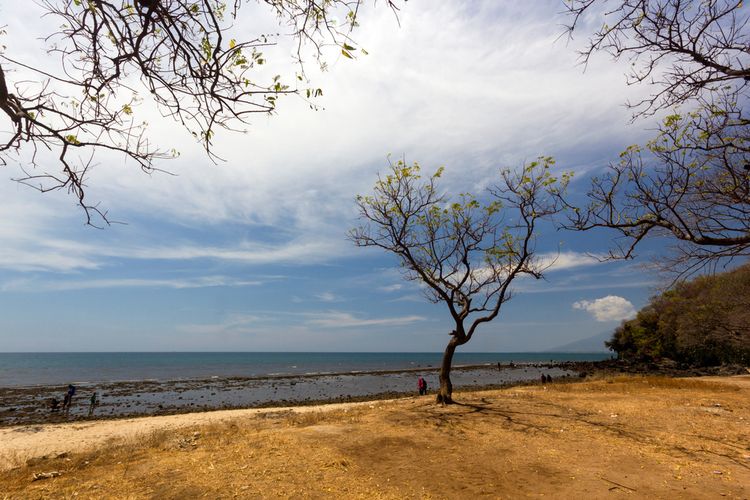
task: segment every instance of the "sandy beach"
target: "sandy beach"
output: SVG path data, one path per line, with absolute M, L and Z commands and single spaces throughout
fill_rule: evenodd
M 125 442 L 136 441 L 140 438 L 157 432 L 199 428 L 203 426 L 247 418 L 264 418 L 270 415 L 287 414 L 303 414 L 313 412 L 331 412 L 358 408 L 375 404 L 369 402 L 333 403 L 323 405 L 250 409 L 220 410 L 170 415 L 119 419 L 95 420 L 50 424 L 13 426 L 0 429 L 0 470 L 7 470 L 22 461 L 37 459 L 41 457 L 54 457 L 65 454 L 89 451 L 113 441 Z M 376 402 L 381 405 L 390 402 L 386 400 Z
M 621 495 L 636 498 L 749 498 L 750 486 L 750 376 L 687 378 L 620 376 L 580 382 L 528 386 L 455 394 L 461 405 L 439 406 L 429 396 L 367 402 L 256 410 L 235 410 L 77 423 L 21 426 L 0 429 L 0 451 L 5 469 L 0 484 L 7 498 L 102 498 L 186 498 L 206 495 L 214 498 L 327 497 L 368 498 L 511 498 L 536 496 L 600 498 Z

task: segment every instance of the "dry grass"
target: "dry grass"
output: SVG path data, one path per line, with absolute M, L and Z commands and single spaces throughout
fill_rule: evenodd
M 654 377 L 617 377 L 581 383 L 523 387 L 456 395 L 463 404 L 441 407 L 426 398 L 412 398 L 330 411 L 291 412 L 277 411 L 179 431 L 157 431 L 130 441 L 111 442 L 90 452 L 29 461 L 0 477 L 0 488 L 7 498 L 288 498 L 453 498 L 547 496 L 562 498 L 611 496 L 616 494 L 655 498 L 748 498 L 750 481 L 750 376 L 736 386 L 716 381 Z M 31 482 L 33 473 L 59 471 L 60 477 Z
M 666 376 L 634 375 L 619 375 L 597 374 L 584 385 L 574 382 L 562 381 L 562 383 L 555 383 L 547 385 L 548 389 L 562 392 L 567 391 L 600 391 L 607 392 L 620 391 L 626 393 L 630 391 L 641 391 L 645 389 L 667 389 L 718 392 L 736 392 L 741 389 L 737 386 L 716 381 L 709 381 L 696 378 L 678 378 Z

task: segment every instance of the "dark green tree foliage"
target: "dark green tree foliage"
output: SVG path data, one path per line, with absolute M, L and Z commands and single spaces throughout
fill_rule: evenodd
M 665 358 L 696 365 L 708 366 L 726 363 L 750 364 L 750 265 L 745 265 L 730 272 L 712 276 L 703 276 L 689 282 L 683 282 L 661 295 L 652 298 L 649 304 L 640 311 L 635 319 L 625 322 L 615 330 L 612 340 L 606 343 L 609 348 L 617 352 L 620 359 L 633 360 L 655 360 Z

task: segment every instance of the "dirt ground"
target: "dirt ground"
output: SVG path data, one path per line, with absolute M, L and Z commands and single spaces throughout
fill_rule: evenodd
M 182 421 L 156 420 L 162 417 L 63 425 L 52 429 L 9 428 L 0 433 L 0 455 L 4 455 L 6 468 L 0 474 L 0 498 L 340 498 L 512 498 L 535 497 L 570 498 L 750 498 L 750 376 L 679 379 L 648 377 L 619 377 L 584 382 L 517 387 L 503 390 L 455 394 L 458 405 L 438 406 L 428 397 L 304 409 L 225 412 L 191 421 L 194 415 L 177 415 Z M 39 433 L 56 444 L 40 448 Z M 33 480 L 40 473 L 55 477 Z

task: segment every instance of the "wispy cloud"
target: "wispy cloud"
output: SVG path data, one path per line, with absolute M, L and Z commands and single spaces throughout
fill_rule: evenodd
M 336 255 L 340 255 L 340 248 L 326 241 L 305 241 L 293 240 L 282 244 L 275 245 L 256 243 L 246 243 L 231 247 L 201 246 L 168 246 L 138 247 L 127 249 L 99 249 L 100 254 L 106 256 L 161 260 L 176 260 L 209 259 L 232 261 L 248 264 L 295 263 L 318 263 L 329 259 Z
M 35 291 L 39 292 L 115 288 L 168 288 L 179 289 L 213 287 L 233 287 L 256 286 L 262 285 L 264 281 L 252 280 L 240 280 L 224 276 L 205 276 L 192 278 L 174 279 L 154 279 L 124 278 L 77 280 L 49 281 L 30 279 L 16 279 L 0 284 L 0 291 L 4 292 L 19 291 Z
M 548 271 L 557 271 L 575 268 L 593 266 L 601 263 L 602 256 L 586 253 L 567 251 L 566 252 L 554 253 L 550 252 L 538 254 L 539 263 L 545 267 L 549 267 Z
M 331 292 L 321 292 L 321 293 L 314 295 L 316 299 L 322 302 L 336 302 L 341 300 L 341 298 Z
M 258 315 L 250 314 L 229 314 L 223 321 L 216 323 L 197 323 L 177 325 L 176 330 L 184 333 L 202 335 L 224 334 L 229 332 L 238 333 L 245 333 L 258 332 L 258 323 L 263 323 L 268 321 L 268 319 Z
M 177 330 L 185 333 L 196 334 L 256 333 L 277 328 L 282 317 L 286 329 L 295 329 L 299 332 L 304 331 L 308 333 L 319 329 L 348 328 L 358 328 L 384 326 L 404 326 L 427 320 L 422 316 L 414 315 L 394 317 L 372 318 L 366 318 L 347 312 L 338 311 L 316 312 L 267 312 L 261 315 L 249 314 L 233 314 L 216 323 L 198 323 L 178 325 Z
M 401 290 L 404 286 L 405 285 L 399 284 L 394 284 L 390 285 L 378 287 L 378 290 L 384 292 L 389 293 Z
M 308 319 L 306 323 L 312 326 L 330 328 L 364 327 L 373 326 L 402 326 L 427 320 L 422 316 L 414 315 L 397 317 L 375 318 L 364 318 L 358 317 L 351 313 L 338 311 L 327 311 L 329 312 L 313 313 L 308 314 Z
M 145 103 L 133 111 L 151 124 L 149 134 L 163 148 L 177 147 L 181 158 L 156 165 L 179 175 L 145 175 L 134 165 L 107 153 L 96 156 L 97 167 L 89 170 L 87 199 L 108 210 L 113 219 L 128 222 L 98 231 L 83 227 L 81 213 L 67 192 L 40 194 L 7 181 L 0 182 L 0 288 L 8 291 L 102 289 L 101 298 L 134 305 L 153 300 L 168 305 L 143 312 L 142 321 L 165 326 L 151 336 L 163 347 L 217 346 L 277 349 L 292 346 L 319 349 L 327 337 L 329 349 L 364 345 L 363 338 L 397 338 L 396 325 L 416 332 L 431 320 L 418 284 L 400 281 L 396 260 L 372 249 L 358 249 L 345 239 L 346 229 L 356 224 L 355 194 L 367 194 L 387 164 L 387 153 L 421 163 L 427 171 L 446 164 L 440 187 L 451 193 L 480 191 L 498 181 L 498 170 L 545 153 L 556 157 L 561 168 L 579 173 L 603 165 L 624 147 L 651 137 L 648 120 L 631 127 L 624 100 L 638 101 L 648 93 L 648 86 L 625 86 L 622 65 L 594 60 L 585 73 L 577 63 L 576 48 L 585 40 L 555 41 L 560 33 L 559 0 L 515 2 L 453 0 L 404 5 L 397 23 L 389 10 L 366 5 L 357 13 L 361 26 L 353 36 L 371 54 L 354 61 L 332 55 L 327 73 L 308 68 L 312 83 L 325 89 L 315 113 L 305 100 L 292 97 L 281 99 L 274 117 L 254 116 L 247 135 L 222 132 L 215 137 L 216 152 L 227 160 L 213 166 L 189 133 Z M 597 289 L 596 298 L 652 277 L 641 273 L 619 279 L 602 278 L 595 258 L 574 252 L 540 254 L 547 264 L 556 258 L 546 283 L 518 280 L 518 289 L 529 293 Z M 34 15 L 38 2 L 3 2 L 2 7 L 9 40 L 37 39 L 55 26 L 54 18 Z M 253 286 L 274 281 L 261 274 L 286 274 L 291 277 L 249 305 L 277 311 L 220 317 L 217 313 L 242 302 L 237 293 L 214 294 L 211 286 Z M 169 294 L 140 294 L 142 288 L 207 288 L 193 293 L 197 303 L 182 326 L 157 311 L 169 311 Z M 297 69 L 288 64 L 294 41 L 283 40 L 263 52 L 269 62 L 263 70 L 293 82 Z M 267 4 L 245 2 L 235 26 L 266 26 Z M 36 44 L 15 44 L 15 57 L 44 66 L 47 62 Z M 0 344 L 9 344 L 15 310 L 4 310 Z M 570 297 L 536 297 L 545 301 L 570 314 Z M 560 235 L 542 234 L 538 249 L 556 249 Z M 50 321 L 68 302 L 46 306 L 41 321 Z M 102 330 L 120 317 L 114 314 L 105 318 L 81 334 Z M 123 343 L 101 335 L 103 350 Z M 90 343 L 65 341 L 64 348 L 91 348 Z M 330 311 L 343 297 L 353 310 Z M 8 178 L 18 174 L 17 164 L 1 168 Z M 23 297 L 2 296 L 7 304 L 23 303 Z M 15 69 L 11 75 L 16 83 L 26 76 Z M 183 343 L 195 336 L 208 343 Z M 19 308 L 18 315 L 32 317 L 28 309 Z M 594 250 L 607 247 L 600 239 Z
M 20 272 L 70 272 L 100 269 L 110 264 L 112 260 L 148 260 L 171 261 L 210 260 L 248 265 L 287 264 L 310 264 L 323 263 L 352 251 L 328 240 L 296 239 L 277 244 L 243 242 L 238 244 L 224 246 L 210 245 L 146 245 L 136 242 L 87 243 L 51 236 L 51 231 L 40 228 L 30 228 L 25 231 L 11 231 L 6 227 L 4 232 L 0 222 L 0 236 L 8 235 L 0 251 L 0 268 Z
M 314 82 L 327 90 L 319 112 L 311 112 L 306 101 L 284 98 L 272 120 L 255 120 L 250 135 L 223 133 L 216 138 L 218 151 L 228 161 L 208 172 L 204 153 L 169 120 L 153 119 L 151 135 L 182 151 L 182 158 L 162 167 L 179 173 L 178 177 L 159 175 L 147 178 L 138 170 L 102 155 L 103 166 L 91 172 L 90 184 L 118 220 L 136 216 L 152 221 L 154 216 L 188 226 L 230 223 L 244 226 L 248 242 L 207 240 L 168 245 L 156 238 L 150 246 L 134 239 L 115 246 L 93 245 L 56 253 L 51 232 L 35 232 L 36 237 L 14 245 L 14 238 L 3 239 L 5 251 L 0 254 L 0 267 L 17 270 L 62 271 L 96 269 L 104 265 L 103 258 L 175 260 L 209 259 L 253 265 L 327 262 L 355 251 L 343 236 L 354 215 L 353 196 L 370 189 L 389 152 L 404 153 L 426 165 L 448 164 L 444 184 L 453 191 L 471 190 L 496 178 L 498 167 L 517 164 L 522 159 L 544 152 L 560 156 L 576 156 L 583 145 L 604 149 L 614 136 L 625 145 L 638 141 L 627 124 L 628 112 L 619 104 L 639 88 L 627 88 L 617 65 L 591 66 L 585 76 L 576 64 L 575 44 L 555 43 L 558 7 L 553 1 L 513 5 L 487 0 L 473 3 L 443 2 L 403 10 L 400 27 L 388 9 L 363 8 L 356 37 L 371 54 L 356 61 L 334 58 L 328 73 L 309 68 Z M 269 60 L 287 61 L 294 41 L 282 39 L 277 47 L 269 47 Z M 553 270 L 584 265 L 581 257 L 563 253 Z M 23 226 L 38 216 L 20 207 L 8 216 Z M 268 8 L 246 6 L 240 13 L 250 19 L 266 18 Z M 35 197 L 24 190 L 19 197 L 29 204 L 45 205 L 50 197 Z M 271 244 L 262 239 L 266 227 L 287 232 Z M 9 7 L 17 20 L 27 19 L 25 7 Z M 54 212 L 43 220 L 53 227 L 57 224 Z M 17 32 L 25 32 L 37 22 L 24 23 Z M 436 24 L 444 31 L 442 37 L 433 36 Z M 382 74 L 400 74 L 398 79 L 383 79 Z M 279 68 L 293 78 L 294 67 Z M 353 117 L 369 117 L 351 127 Z M 67 204 L 67 209 L 75 218 L 81 215 Z M 538 78 L 539 68 L 545 68 L 545 79 Z M 154 110 L 137 110 L 148 118 Z M 346 139 L 341 135 L 332 132 L 346 129 Z
M 642 288 L 650 288 L 657 285 L 658 281 L 645 281 L 623 282 L 617 283 L 602 280 L 602 276 L 593 276 L 589 278 L 595 281 L 599 280 L 599 282 L 587 284 L 567 284 L 555 285 L 548 282 L 540 283 L 535 283 L 531 286 L 518 287 L 518 290 L 524 293 L 557 293 L 575 291 L 613 289 Z

